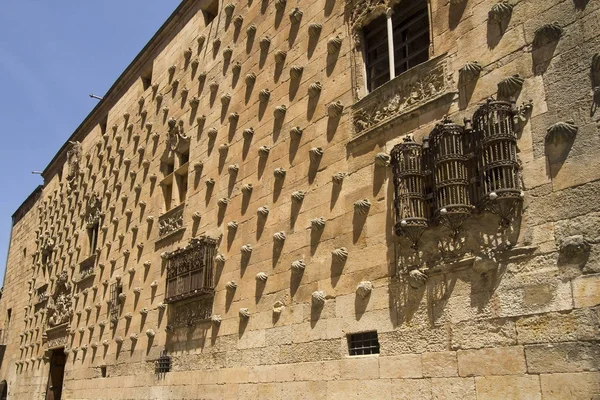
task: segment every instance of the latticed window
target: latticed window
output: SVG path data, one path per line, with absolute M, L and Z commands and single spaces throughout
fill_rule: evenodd
M 172 357 L 168 356 L 166 349 L 162 351 L 160 357 L 156 360 L 155 369 L 155 373 L 159 375 L 164 374 L 170 372 L 171 366 L 171 358 Z
M 204 294 L 212 294 L 214 289 L 213 274 L 213 268 L 216 245 L 216 240 L 206 237 L 192 239 L 191 243 L 186 247 L 172 252 L 168 256 L 166 291 L 165 302 L 172 302 Z
M 370 331 L 372 332 L 367 332 L 352 334 L 348 335 L 349 356 L 353 356 L 360 355 L 379 354 L 380 350 L 380 346 L 378 340 L 377 331 Z
M 375 19 L 363 28 L 365 65 L 368 90 L 372 91 L 386 82 L 419 64 L 428 60 L 430 42 L 428 9 L 426 0 L 406 0 L 401 2 L 392 9 L 388 10 L 387 15 L 383 15 Z
M 122 292 L 122 286 L 118 283 L 113 283 L 110 288 L 110 305 L 109 309 L 110 319 L 113 324 L 117 323 L 119 317 L 120 311 L 120 301 L 119 296 Z

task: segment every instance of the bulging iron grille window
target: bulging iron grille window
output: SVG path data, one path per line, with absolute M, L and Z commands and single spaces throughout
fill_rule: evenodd
M 406 0 L 401 2 L 385 15 L 379 16 L 363 28 L 365 65 L 368 90 L 372 91 L 386 82 L 419 64 L 428 60 L 430 43 L 428 10 L 426 0 Z M 389 52 L 390 46 L 393 50 L 391 57 Z
M 117 324 L 120 313 L 120 300 L 119 296 L 122 292 L 122 287 L 119 283 L 111 284 L 110 291 L 110 305 L 109 309 L 110 319 L 112 324 Z
M 375 330 L 370 332 L 366 332 L 353 334 L 348 335 L 348 339 L 349 353 L 350 356 L 362 355 L 379 354 L 380 350 L 377 333 Z
M 391 153 L 391 161 L 394 175 L 396 220 L 395 234 L 412 239 L 414 248 L 430 221 L 448 226 L 456 237 L 465 219 L 477 208 L 481 211 L 488 211 L 499 216 L 501 225 L 508 225 L 522 202 L 524 195 L 520 167 L 517 154 L 517 139 L 514 127 L 514 119 L 518 111 L 512 103 L 490 100 L 475 111 L 473 124 L 466 118 L 464 126 L 457 124 L 446 118 L 436 125 L 430 136 L 423 138 L 423 144 L 419 145 L 409 138 L 394 147 Z
M 213 269 L 216 246 L 216 240 L 206 237 L 199 237 L 191 240 L 190 244 L 184 248 L 176 250 L 168 255 L 167 277 L 165 302 L 173 302 L 205 294 L 212 294 L 214 289 L 213 274 Z

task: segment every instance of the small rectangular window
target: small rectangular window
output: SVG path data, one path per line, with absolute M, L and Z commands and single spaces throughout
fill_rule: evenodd
M 90 256 L 94 254 L 94 253 L 97 248 L 98 239 L 99 227 L 99 222 L 95 222 L 88 230 L 89 245 L 90 251 Z
M 106 378 L 107 376 L 107 367 L 105 366 L 101 366 L 101 374 L 102 378 Z
M 164 374 L 170 372 L 171 364 L 171 358 L 172 357 L 168 356 L 166 349 L 162 353 L 161 351 L 161 356 L 156 360 L 155 369 L 155 373 L 158 375 Z
M 349 355 L 352 356 L 362 355 L 379 354 L 380 350 L 377 333 L 375 330 L 370 332 L 366 332 L 353 334 L 348 334 L 348 339 Z
M 152 65 L 140 76 L 142 83 L 144 92 L 152 86 L 152 80 L 153 70 Z
M 112 324 L 116 324 L 120 315 L 120 300 L 119 296 L 122 292 L 122 287 L 119 283 L 115 283 L 111 285 L 110 292 L 110 305 L 109 309 L 110 319 Z

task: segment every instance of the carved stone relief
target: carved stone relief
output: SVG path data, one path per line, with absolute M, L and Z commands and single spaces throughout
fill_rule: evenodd
M 56 288 L 47 306 L 48 326 L 55 327 L 69 322 L 73 314 L 71 289 L 71 285 L 68 281 L 68 275 L 66 271 L 63 271 L 59 276 L 56 282 Z
M 159 236 L 162 237 L 170 234 L 178 230 L 183 228 L 184 224 L 183 218 L 183 214 L 184 208 L 181 206 L 167 213 L 160 217 L 159 222 Z

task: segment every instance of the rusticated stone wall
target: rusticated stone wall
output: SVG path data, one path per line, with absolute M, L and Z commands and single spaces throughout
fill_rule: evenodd
M 218 16 L 207 25 L 208 1 L 185 1 L 45 170 L 45 186 L 16 212 L 0 310 L 0 322 L 6 347 L 0 375 L 7 382 L 9 398 L 45 399 L 50 363 L 48 349 L 65 349 L 67 357 L 63 398 L 343 399 L 590 399 L 600 395 L 599 307 L 600 303 L 600 172 L 596 82 L 600 82 L 600 4 L 584 0 L 510 0 L 507 14 L 496 0 L 429 0 L 432 45 L 429 60 L 366 95 L 358 31 L 371 12 L 384 11 L 389 2 L 328 0 L 290 1 L 250 0 L 218 4 Z M 394 186 L 385 155 L 408 134 L 420 143 L 446 115 L 457 123 L 471 117 L 481 102 L 506 93 L 520 107 L 516 125 L 524 191 L 523 204 L 508 226 L 499 226 L 499 217 L 488 212 L 473 214 L 454 238 L 444 226 L 430 226 L 415 251 L 407 239 L 395 236 Z M 215 290 L 210 320 L 188 312 L 186 325 L 176 318 L 177 303 L 164 305 L 168 254 L 202 235 L 217 240 L 214 274 Z M 188 190 L 180 205 L 166 214 L 162 185 L 165 157 L 189 143 Z M 381 354 L 349 357 L 347 334 L 377 330 Z M 111 289 L 119 282 L 124 292 L 115 323 L 111 322 Z M 165 348 L 171 357 L 171 372 L 155 375 L 155 362 Z M 99 220 L 98 252 L 90 251 L 87 228 Z M 141 78 L 152 70 L 152 83 L 146 88 Z

